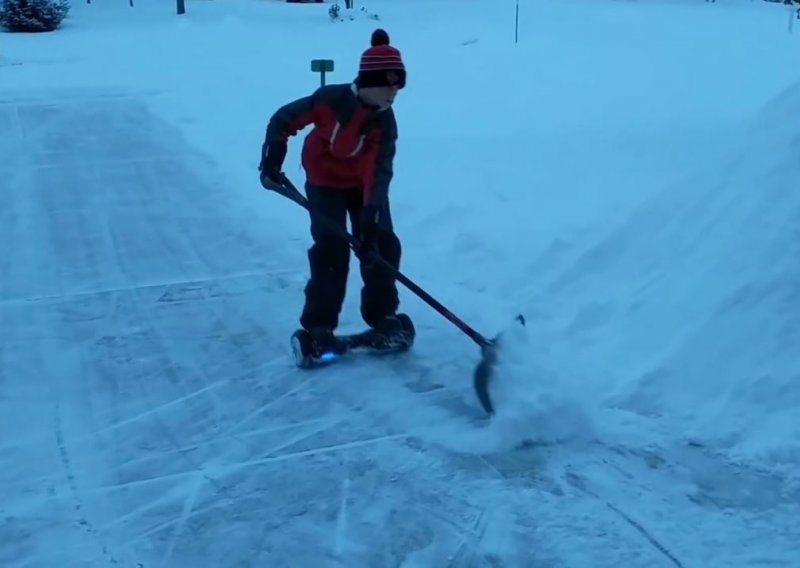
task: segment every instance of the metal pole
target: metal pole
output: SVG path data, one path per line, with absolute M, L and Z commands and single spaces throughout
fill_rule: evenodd
M 515 26 L 515 44 L 518 43 L 519 33 L 519 0 L 516 0 L 516 5 Z

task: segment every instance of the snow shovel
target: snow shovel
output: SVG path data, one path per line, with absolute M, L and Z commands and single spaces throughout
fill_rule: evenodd
M 459 318 L 419 286 L 376 253 L 369 252 L 372 261 L 376 262 L 389 272 L 400 282 L 474 341 L 481 348 L 481 359 L 474 371 L 473 386 L 480 404 L 487 413 L 493 415 L 495 410 L 490 395 L 489 390 L 498 356 L 498 338 L 487 339 Z M 307 210 L 311 210 L 308 201 L 284 174 L 281 174 L 281 187 L 269 186 L 262 181 L 262 185 L 267 189 L 276 192 L 300 205 Z M 348 241 L 351 248 L 356 251 L 359 243 L 351 234 L 323 216 L 322 221 Z M 524 318 L 520 315 L 516 320 L 524 325 Z

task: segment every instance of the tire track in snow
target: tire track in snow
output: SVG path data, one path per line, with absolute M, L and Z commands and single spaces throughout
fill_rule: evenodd
M 350 480 L 349 476 L 343 480 L 340 492 L 340 503 L 336 521 L 335 541 L 335 545 L 334 549 L 337 556 L 341 556 L 346 551 L 347 543 L 348 517 L 348 502 L 350 491 Z
M 184 501 L 184 505 L 180 516 L 176 521 L 176 525 L 172 533 L 169 544 L 163 559 L 165 563 L 172 557 L 174 550 L 184 530 L 188 520 L 192 513 L 198 500 L 199 495 L 204 485 L 203 479 L 198 478 L 192 486 L 186 488 L 187 494 Z
M 670 551 L 668 547 L 661 542 L 645 527 L 619 508 L 587 487 L 587 480 L 582 476 L 572 472 L 567 472 L 565 476 L 570 485 L 585 494 L 601 502 L 609 509 L 621 518 L 629 525 L 640 534 L 660 553 L 678 568 L 684 568 L 684 564 Z
M 68 451 L 63 432 L 62 415 L 60 402 L 56 401 L 54 412 L 54 431 L 59 454 L 62 466 L 75 502 L 74 507 L 78 520 L 79 525 L 99 546 L 103 555 L 111 565 L 120 565 L 115 556 L 111 553 L 107 544 L 99 531 L 89 519 L 86 513 L 84 503 L 80 497 L 76 477 L 72 467 L 72 462 Z

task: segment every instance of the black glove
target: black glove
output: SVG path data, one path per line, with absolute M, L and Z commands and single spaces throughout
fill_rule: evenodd
M 265 143 L 262 147 L 262 155 L 259 167 L 261 184 L 265 189 L 277 191 L 283 189 L 281 169 L 287 153 L 287 144 L 280 142 L 275 142 L 271 144 Z
M 371 252 L 377 252 L 376 242 L 379 230 L 380 216 L 380 210 L 376 205 L 368 204 L 362 208 L 359 221 L 359 229 L 360 235 L 357 251 L 360 258 Z

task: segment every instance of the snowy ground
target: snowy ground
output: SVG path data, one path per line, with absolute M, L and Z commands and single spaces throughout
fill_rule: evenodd
M 479 330 L 491 336 L 522 311 L 530 326 L 500 370 L 501 416 L 487 424 L 469 387 L 478 349 L 438 315 L 404 291 L 404 307 L 417 322 L 419 343 L 408 357 L 386 361 L 361 360 L 310 374 L 295 370 L 286 348 L 300 309 L 308 238 L 304 212 L 259 188 L 255 170 L 265 122 L 275 107 L 315 87 L 308 59 L 331 56 L 338 65 L 331 81 L 350 81 L 375 20 L 329 23 L 326 6 L 260 2 L 190 2 L 186 18 L 173 17 L 171 3 L 138 0 L 133 10 L 124 2 L 75 3 L 63 30 L 49 35 L 0 35 L 0 433 L 0 565 L 12 567 L 379 566 L 800 566 L 800 383 L 797 261 L 800 75 L 795 56 L 800 34 L 789 34 L 784 7 L 758 2 L 522 2 L 520 44 L 513 44 L 513 3 L 369 1 L 409 65 L 409 86 L 397 102 L 401 141 L 393 199 L 406 272 Z M 359 329 L 357 294 L 350 294 L 343 327 Z M 287 162 L 287 173 L 300 183 L 298 139 Z

